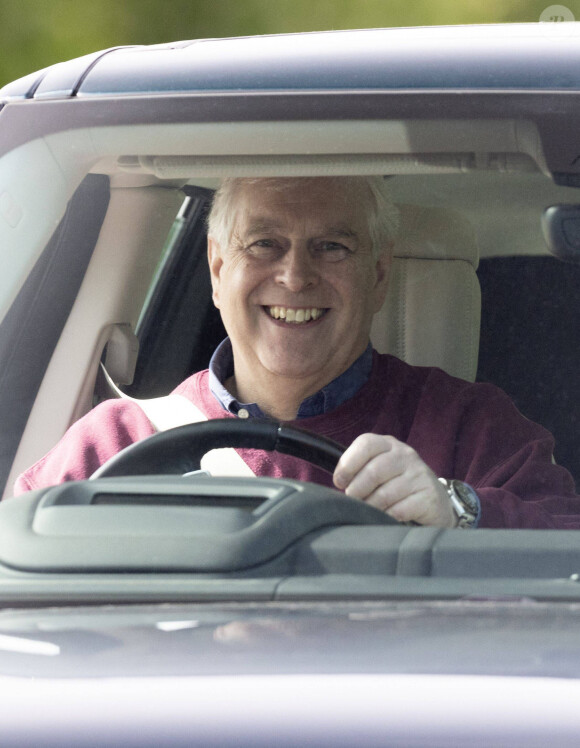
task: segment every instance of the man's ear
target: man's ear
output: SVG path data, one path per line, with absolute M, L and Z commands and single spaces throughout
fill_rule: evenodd
M 221 255 L 221 250 L 219 244 L 213 236 L 208 236 L 208 261 L 212 286 L 212 298 L 215 306 L 219 309 L 219 299 L 220 277 L 221 269 L 223 265 L 223 259 Z
M 375 264 L 376 282 L 373 290 L 374 296 L 374 313 L 378 312 L 382 307 L 384 302 L 388 287 L 389 280 L 392 261 L 392 248 L 390 245 L 387 249 L 383 250 L 376 260 Z

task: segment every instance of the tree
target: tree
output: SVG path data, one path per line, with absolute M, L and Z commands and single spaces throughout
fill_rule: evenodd
M 488 0 L 485 4 L 478 0 L 415 0 L 411 3 L 406 0 L 269 0 L 93 0 L 89 3 L 80 3 L 76 0 L 0 0 L 0 85 L 52 64 L 102 49 L 126 45 L 159 43 L 183 39 L 352 28 L 516 21 L 536 22 L 548 3 L 544 0 Z M 580 18 L 576 2 L 567 6 Z

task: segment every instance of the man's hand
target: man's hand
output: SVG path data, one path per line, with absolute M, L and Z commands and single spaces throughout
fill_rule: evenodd
M 397 520 L 403 522 L 413 521 L 423 525 L 446 527 L 456 527 L 457 519 L 445 488 L 430 469 L 412 448 L 392 437 L 369 433 L 358 436 L 340 459 L 333 476 L 336 487 L 344 491 L 348 496 L 362 500 L 384 511 Z

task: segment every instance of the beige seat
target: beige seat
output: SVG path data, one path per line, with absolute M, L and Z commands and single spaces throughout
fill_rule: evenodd
M 439 367 L 453 375 L 471 381 L 475 379 L 477 368 L 481 306 L 480 288 L 476 273 L 478 262 L 478 250 L 474 230 L 466 219 L 458 212 L 446 209 L 407 205 L 401 205 L 401 227 L 395 247 L 388 294 L 382 309 L 375 316 L 371 332 L 372 345 L 380 352 L 388 352 L 413 365 Z

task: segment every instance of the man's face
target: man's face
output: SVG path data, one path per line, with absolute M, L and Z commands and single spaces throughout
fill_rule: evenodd
M 252 389 L 273 375 L 303 385 L 307 394 L 312 394 L 347 369 L 367 346 L 372 317 L 382 304 L 386 290 L 389 262 L 388 251 L 374 260 L 363 204 L 365 187 L 335 179 L 321 178 L 301 181 L 282 180 L 276 187 L 269 181 L 242 184 L 235 201 L 236 219 L 229 247 L 220 248 L 210 236 L 209 257 L 214 299 L 233 345 L 236 383 L 239 392 L 256 397 Z

